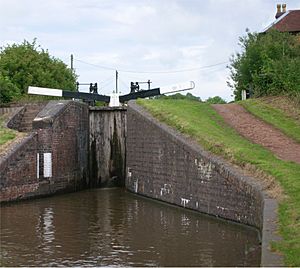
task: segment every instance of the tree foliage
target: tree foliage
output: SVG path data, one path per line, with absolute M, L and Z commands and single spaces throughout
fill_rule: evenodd
M 56 88 L 72 90 L 75 90 L 76 74 L 64 64 L 61 60 L 51 56 L 48 51 L 43 49 L 37 45 L 35 40 L 31 43 L 25 40 L 20 44 L 8 45 L 0 48 L 0 102 L 8 102 L 22 96 L 27 92 L 28 86 L 34 86 Z
M 18 97 L 19 93 L 19 91 L 17 87 L 10 81 L 8 77 L 5 77 L 0 74 L 0 103 L 6 103 L 11 101 L 17 97 Z
M 212 104 L 226 104 L 226 101 L 219 96 L 214 96 L 216 97 L 211 97 L 206 100 L 207 103 Z
M 239 44 L 242 48 L 242 52 L 232 56 L 230 66 L 230 75 L 231 81 L 227 83 L 233 90 L 236 101 L 241 99 L 241 91 L 249 89 L 255 97 L 287 94 L 296 95 L 300 95 L 300 46 L 299 37 L 288 33 L 284 33 L 274 30 L 268 32 L 264 34 L 250 33 L 247 29 L 246 36 L 239 38 Z
M 168 95 L 160 95 L 155 97 L 155 98 L 160 99 L 160 98 L 165 99 L 186 99 L 190 100 L 199 101 L 201 102 L 201 98 L 193 95 L 194 94 L 188 93 L 185 95 L 180 94 L 182 93 L 174 93 L 176 94 Z

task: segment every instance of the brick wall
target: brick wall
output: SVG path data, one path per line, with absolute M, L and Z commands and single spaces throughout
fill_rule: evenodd
M 88 107 L 80 103 L 69 101 L 50 101 L 33 121 L 33 133 L 20 144 L 4 158 L 0 158 L 0 169 L 1 201 L 6 201 L 24 199 L 35 196 L 42 196 L 64 191 L 74 191 L 82 188 L 87 185 L 88 173 L 88 148 L 89 130 Z
M 84 188 L 87 184 L 88 176 L 88 150 L 89 128 L 88 109 L 87 105 L 76 102 L 67 101 L 61 102 L 50 102 L 38 115 L 33 122 L 33 127 L 36 132 L 37 130 L 38 138 L 39 166 L 39 178 L 43 183 L 44 191 L 52 193 L 62 191 L 73 191 Z M 52 161 L 52 169 L 49 171 L 49 157 Z
M 48 102 L 35 102 L 30 104 L 28 103 L 24 104 L 24 106 L 17 108 L 12 108 L 14 112 L 13 113 L 11 117 L 11 118 L 7 124 L 8 127 L 19 131 L 25 131 L 27 132 L 32 130 L 32 122 L 35 117 L 38 113 L 40 111 L 44 108 L 47 103 Z M 24 125 L 27 125 L 28 123 L 28 128 L 24 128 Z
M 167 126 L 159 122 L 133 102 L 129 102 L 127 113 L 126 170 L 126 188 L 132 192 L 194 210 L 256 227 L 260 230 L 262 243 L 262 255 L 261 262 L 262 266 L 283 266 L 283 258 L 270 250 L 270 242 L 280 239 L 276 233 L 277 227 L 277 201 L 269 198 L 265 195 L 260 184 L 252 178 L 244 176 L 241 171 L 226 163 L 221 159 L 205 151 L 199 145 Z
M 21 108 L 19 107 L 0 107 L 0 116 L 7 113 L 11 113 L 10 114 L 19 109 Z
M 11 153 L 7 155 L 0 160 L 0 201 L 18 200 L 17 199 L 30 197 L 30 194 L 37 191 L 39 182 L 36 175 L 36 165 L 37 143 L 37 135 L 33 133 L 23 139 L 21 143 L 16 146 Z
M 157 122 L 152 117 L 148 116 L 137 106 L 131 103 L 127 113 L 128 123 L 127 154 L 127 186 L 130 190 L 150 197 L 221 217 L 255 226 L 261 229 L 262 223 L 262 205 L 263 195 L 259 186 L 252 179 L 243 176 L 218 158 L 207 153 L 198 145 L 188 141 L 173 130 Z

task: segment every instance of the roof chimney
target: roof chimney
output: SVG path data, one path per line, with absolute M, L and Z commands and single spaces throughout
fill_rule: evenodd
M 280 17 L 284 12 L 281 10 L 281 4 L 277 4 L 277 12 L 275 16 L 276 19 Z M 284 8 L 287 6 L 284 4 L 282 6 Z
M 285 13 L 286 11 L 286 4 L 282 4 L 282 12 Z
M 277 4 L 277 13 L 281 13 L 281 4 Z

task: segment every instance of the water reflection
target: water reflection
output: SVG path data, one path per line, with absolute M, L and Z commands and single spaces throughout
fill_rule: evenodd
M 82 266 L 86 265 L 99 266 L 242 266 L 258 266 L 260 262 L 260 248 L 256 230 L 218 220 L 175 207 L 169 206 L 127 193 L 121 189 L 99 189 L 20 203 L 1 207 L 1 266 L 55 266 L 59 265 L 72 266 Z

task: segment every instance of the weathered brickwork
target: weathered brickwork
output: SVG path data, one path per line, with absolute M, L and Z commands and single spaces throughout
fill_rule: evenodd
M 82 188 L 87 185 L 88 175 L 88 148 L 89 130 L 88 107 L 83 104 L 70 101 L 51 101 L 47 105 L 37 116 L 33 121 L 33 133 L 3 159 L 0 160 L 1 201 L 9 201 L 51 194 L 63 191 L 74 191 Z
M 90 182 L 90 187 L 99 187 L 124 186 L 125 182 L 125 163 L 126 149 L 125 145 L 126 135 L 126 108 L 120 107 L 90 107 L 90 112 L 89 116 L 90 124 L 90 145 L 89 150 Z
M 10 113 L 10 114 L 17 110 L 17 109 L 21 107 L 0 107 L 0 116 L 4 114 Z
M 34 133 L 24 139 L 10 154 L 3 158 L 0 162 L 0 192 L 1 194 L 0 201 L 5 201 L 14 200 L 25 197 L 31 192 L 37 190 L 38 180 L 36 176 L 36 168 L 37 140 L 37 135 Z
M 252 178 L 244 176 L 239 170 L 227 164 L 221 159 L 206 152 L 197 144 L 165 125 L 159 122 L 133 102 L 129 102 L 127 113 L 126 170 L 126 188 L 132 192 L 201 212 L 253 226 L 260 230 L 262 242 L 262 255 L 261 262 L 262 266 L 280 266 L 284 263 L 282 257 L 270 251 L 270 242 L 281 238 L 276 235 L 277 225 L 277 204 L 276 200 L 268 198 L 264 193 L 260 184 Z
M 88 178 L 88 146 L 89 130 L 88 107 L 82 103 L 70 102 L 50 102 L 33 122 L 33 127 L 37 132 L 38 136 L 39 168 L 39 176 L 41 182 L 42 180 L 46 191 L 55 192 L 68 190 L 73 191 L 80 189 L 86 186 Z M 51 177 L 46 176 L 44 171 L 46 161 L 43 161 L 46 154 L 51 154 L 52 166 Z
M 17 108 L 11 108 L 15 112 L 7 124 L 8 127 L 19 131 L 31 131 L 32 129 L 32 122 L 33 120 L 39 112 L 40 111 L 44 108 L 47 103 L 48 102 L 38 102 L 30 104 L 28 103 L 21 107 Z
M 133 104 L 131 104 L 128 110 L 127 167 L 127 186 L 131 191 L 174 204 L 254 226 L 261 229 L 262 225 L 263 195 L 260 186 L 251 179 L 238 174 L 238 172 L 215 156 L 210 155 L 202 149 L 199 145 L 189 142 L 169 128 L 157 122 L 145 114 L 140 108 Z

